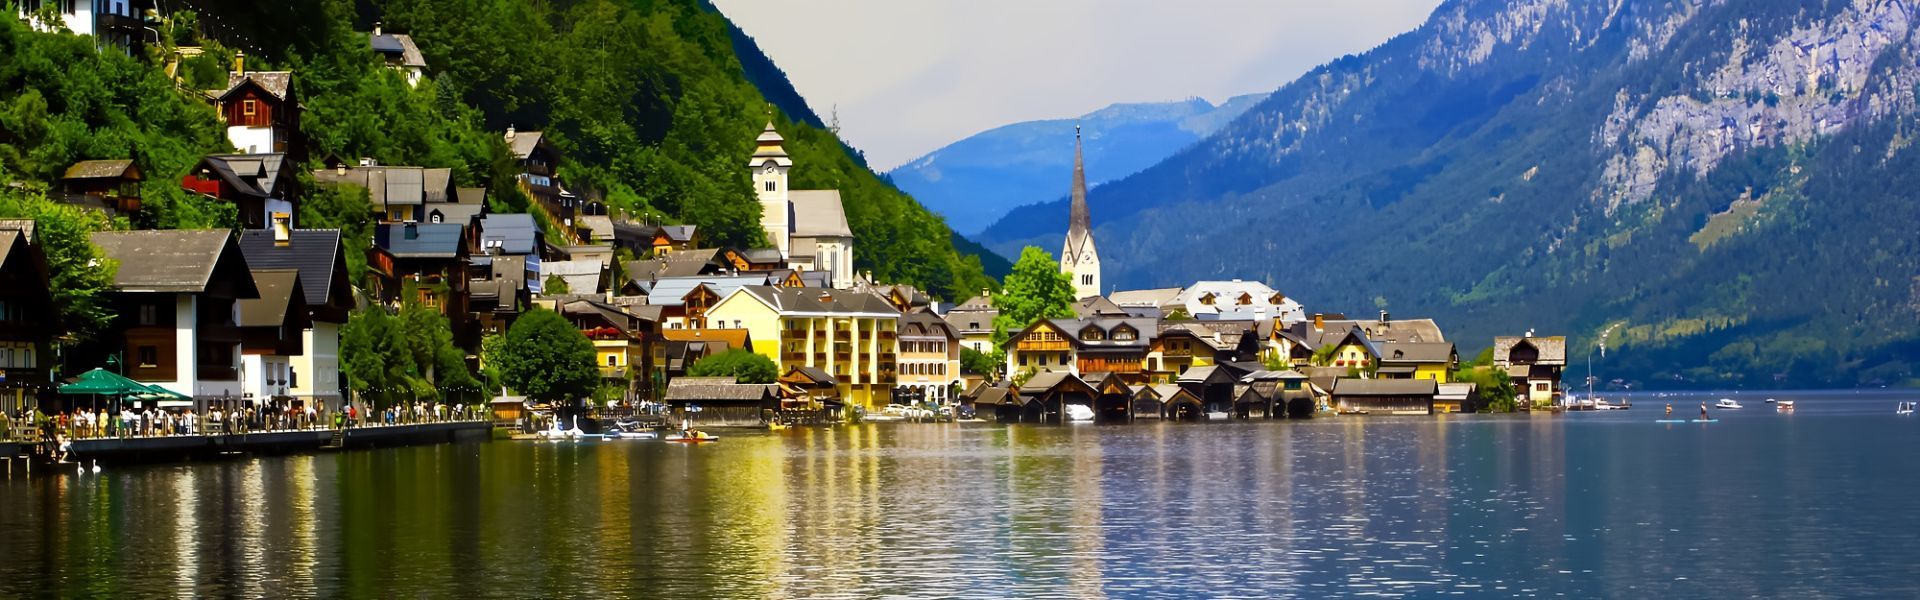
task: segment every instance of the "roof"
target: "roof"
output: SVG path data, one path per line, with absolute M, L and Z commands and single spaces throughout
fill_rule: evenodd
M 481 245 L 483 249 L 499 248 L 502 254 L 528 255 L 537 253 L 541 234 L 538 224 L 530 214 L 489 214 L 481 218 Z
M 1204 383 L 1213 377 L 1217 369 L 1214 365 L 1189 368 L 1176 379 L 1180 383 Z
M 792 190 L 789 195 L 793 212 L 792 235 L 796 237 L 853 237 L 848 224 L 839 190 Z
M 264 153 L 260 154 L 229 154 L 204 156 L 191 172 L 205 171 L 211 176 L 222 180 L 241 194 L 263 198 L 275 196 L 281 192 L 282 170 L 287 166 L 285 153 Z
M 980 390 L 973 396 L 973 402 L 977 405 L 1019 404 L 1018 396 L 1012 396 L 1009 388 L 989 386 Z
M 230 72 L 228 86 L 216 99 L 223 100 L 241 87 L 244 83 L 252 82 L 277 99 L 285 100 L 291 88 L 290 86 L 292 73 L 285 71 L 275 71 L 271 72 Z
M 1130 316 L 1128 312 L 1117 304 L 1102 296 L 1094 295 L 1078 300 L 1072 308 L 1077 315 L 1082 318 L 1101 316 Z
M 575 223 L 578 228 L 588 230 L 591 240 L 595 241 L 612 240 L 615 232 L 613 223 L 610 217 L 602 215 L 584 215 L 576 218 Z
M 589 259 L 587 260 L 553 261 L 542 261 L 540 271 L 540 277 L 543 282 L 550 277 L 558 276 L 565 282 L 569 291 L 578 294 L 594 293 L 599 291 L 601 274 L 604 267 L 599 260 Z
M 369 33 L 369 39 L 370 47 L 376 52 L 388 55 L 396 55 L 400 57 L 400 65 L 408 67 L 418 67 L 425 68 L 427 64 L 422 54 L 410 36 L 406 34 L 377 34 Z
M 1135 350 L 1144 351 L 1151 347 L 1153 338 L 1158 331 L 1158 319 L 1152 318 L 1118 317 L 1097 317 L 1082 319 L 1049 319 L 1045 321 L 1062 332 L 1073 344 L 1077 351 L 1122 350 Z M 1113 340 L 1112 333 L 1123 325 L 1133 329 L 1135 333 L 1132 340 Z M 1101 332 L 1101 340 L 1085 340 L 1081 334 L 1090 328 L 1096 329 Z M 1032 329 L 1030 328 L 1013 336 L 1017 339 Z
M 790 167 L 794 164 L 780 144 L 785 140 L 777 131 L 773 123 L 770 121 L 756 139 L 756 150 L 749 162 L 749 167 L 758 167 L 770 160 L 783 167 Z
M 725 298 L 736 290 L 748 286 L 760 286 L 766 284 L 766 276 L 757 274 L 740 276 L 704 276 L 665 278 L 657 279 L 648 289 L 649 304 L 663 306 L 679 306 L 683 304 L 684 297 L 697 287 L 708 286 L 721 298 Z
M 543 132 L 535 131 L 519 131 L 509 128 L 504 138 L 508 143 L 512 152 L 517 159 L 527 159 L 543 140 Z
M 204 291 L 220 270 L 227 269 L 238 286 L 238 297 L 250 298 L 258 295 L 233 235 L 228 230 L 146 230 L 95 232 L 90 239 L 106 257 L 118 262 L 114 284 L 121 292 L 199 293 Z
M 1512 349 L 1524 340 L 1540 352 L 1535 364 L 1552 365 L 1564 365 L 1566 361 L 1566 340 L 1564 336 L 1541 337 L 1509 336 L 1499 336 L 1494 339 L 1494 359 L 1497 364 L 1507 364 Z
M 483 204 L 486 196 L 486 187 L 456 187 L 454 196 L 451 201 L 458 204 Z
M 405 224 L 394 223 L 377 225 L 375 232 L 375 245 L 385 250 L 396 258 L 456 258 L 459 254 L 463 240 L 464 225 L 456 223 L 433 224 L 429 223 Z
M 1239 314 L 1253 314 L 1263 318 L 1286 318 L 1290 320 L 1298 319 L 1304 310 L 1300 304 L 1264 283 L 1257 281 L 1233 280 L 1211 280 L 1197 282 L 1183 289 L 1170 303 L 1179 306 L 1197 318 L 1204 314 L 1233 311 Z M 1210 294 L 1219 299 L 1210 305 L 1201 301 Z M 1238 304 L 1241 295 L 1248 296 L 1248 304 Z M 1273 302 L 1274 296 L 1279 296 L 1280 302 Z
M 90 160 L 78 162 L 68 168 L 61 179 L 66 180 L 99 179 L 107 178 L 114 179 L 128 177 L 129 171 L 133 169 L 133 161 L 129 159 L 119 160 Z M 136 171 L 134 178 L 138 178 Z
M 1467 383 L 1445 383 L 1437 385 L 1437 398 L 1448 400 L 1464 400 L 1471 396 L 1477 388 L 1477 384 L 1469 382 Z
M 1399 342 L 1380 344 L 1380 359 L 1383 364 L 1390 363 L 1451 363 L 1454 357 L 1454 347 L 1452 343 L 1437 342 L 1427 343 Z
M 670 382 L 665 396 L 668 402 L 729 401 L 756 401 L 774 397 L 774 386 L 767 384 L 739 384 L 731 377 L 692 377 L 682 376 L 674 379 Z
M 1184 288 L 1175 287 L 1141 290 L 1115 291 L 1108 296 L 1108 300 L 1121 307 L 1158 307 L 1172 305 Z
M 474 218 L 483 214 L 487 208 L 483 205 L 476 205 L 448 203 L 427 204 L 426 215 L 421 219 L 428 222 L 435 222 L 433 215 L 440 215 L 438 222 L 467 224 L 471 223 Z
M 1376 320 L 1357 320 L 1352 322 L 1364 330 L 1370 339 L 1381 342 L 1437 343 L 1446 341 L 1442 331 L 1434 320 L 1429 318 L 1416 319 Z
M 240 327 L 279 327 L 284 324 L 296 299 L 295 294 L 300 291 L 299 272 L 294 269 L 257 269 L 252 272 L 253 279 L 259 294 L 259 298 L 243 299 L 238 302 Z
M 11 230 L 0 230 L 0 266 L 4 266 L 11 255 L 11 251 L 19 242 L 23 241 L 24 236 L 23 232 Z
M 1364 379 L 1343 378 L 1336 380 L 1332 393 L 1337 396 L 1434 396 L 1438 390 L 1436 382 L 1429 379 Z
M 857 291 L 808 288 L 785 288 L 765 286 L 746 286 L 727 296 L 728 300 L 743 294 L 756 298 L 783 315 L 822 315 L 884 317 L 897 317 L 900 313 L 884 300 L 870 293 Z
M 899 327 L 899 334 L 901 338 L 916 337 L 936 337 L 951 340 L 958 340 L 957 336 L 953 330 L 946 322 L 936 315 L 924 312 L 913 312 L 902 315 Z
M 336 284 L 347 290 L 345 267 L 340 231 L 331 229 L 307 230 L 290 231 L 288 243 L 284 245 L 277 244 L 271 232 L 266 230 L 243 231 L 239 243 L 248 265 L 255 269 L 295 269 L 299 271 L 305 304 L 315 307 L 329 305 L 330 292 Z M 343 309 L 351 306 L 351 292 L 347 291 L 341 299 Z
M 1071 385 L 1075 383 L 1091 389 L 1092 385 L 1069 372 L 1059 371 L 1045 371 L 1034 374 L 1024 385 L 1019 386 L 1023 391 L 1029 393 L 1053 389 L 1063 385 Z
M 790 376 L 796 373 L 804 377 L 815 384 L 830 386 L 838 385 L 838 380 L 834 376 L 822 369 L 816 367 L 804 366 L 796 366 L 791 368 L 788 374 Z

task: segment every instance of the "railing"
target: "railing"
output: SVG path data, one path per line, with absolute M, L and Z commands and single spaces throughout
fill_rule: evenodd
M 47 416 L 54 424 L 56 433 L 63 439 L 122 439 L 308 431 L 361 427 L 400 426 L 445 423 L 490 422 L 491 418 L 483 409 L 461 405 L 419 404 L 402 407 L 394 407 L 371 414 L 357 410 L 351 420 L 342 411 L 221 411 L 215 408 L 199 414 L 189 410 L 176 413 L 160 410 L 109 412 L 80 410 Z M 9 434 L 17 441 L 38 441 L 38 429 L 21 430 L 16 418 Z

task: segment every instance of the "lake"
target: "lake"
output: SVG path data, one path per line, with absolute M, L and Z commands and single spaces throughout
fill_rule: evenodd
M 1634 410 L 1556 415 L 1325 418 L 1309 421 L 1108 425 L 874 424 L 777 432 L 724 432 L 722 442 L 695 447 L 643 441 L 557 443 L 501 441 L 182 464 L 110 466 L 98 475 L 64 474 L 0 482 L 0 596 L 455 597 L 1322 597 L 1331 595 L 1705 597 L 1920 596 L 1913 566 L 1920 555 L 1920 418 L 1894 416 L 1897 394 L 1775 392 L 1800 403 L 1796 414 L 1778 414 L 1758 396 L 1742 396 L 1744 411 L 1714 411 L 1718 424 L 1657 424 L 1665 398 L 1638 396 Z M 1697 416 L 1698 396 L 1675 399 L 1677 417 Z

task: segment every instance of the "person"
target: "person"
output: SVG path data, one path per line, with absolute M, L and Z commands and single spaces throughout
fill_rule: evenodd
M 1666 416 L 1672 416 L 1673 411 L 1673 407 L 1670 402 L 1666 404 L 1665 412 Z
M 1701 402 L 1700 407 L 1700 419 L 1704 421 L 1709 419 L 1707 408 L 1705 404 Z

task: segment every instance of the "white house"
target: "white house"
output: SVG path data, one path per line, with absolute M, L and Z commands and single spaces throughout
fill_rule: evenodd
M 244 393 L 241 383 L 241 331 L 238 325 L 238 301 L 260 297 L 235 235 L 224 230 L 99 231 L 91 239 L 106 257 L 117 262 L 113 296 L 117 317 L 113 333 L 127 377 L 194 398 L 197 407 L 204 409 L 209 403 L 241 400 Z

